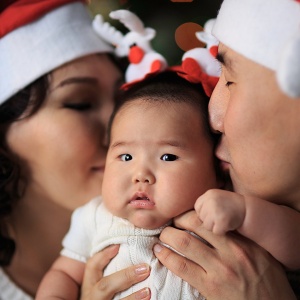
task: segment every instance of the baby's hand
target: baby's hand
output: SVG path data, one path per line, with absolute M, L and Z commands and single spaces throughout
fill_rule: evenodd
M 203 223 L 204 227 L 209 230 L 216 234 L 224 234 L 229 231 L 238 229 L 243 223 L 245 216 L 246 212 L 245 201 L 243 196 L 236 193 L 223 190 L 216 189 L 209 190 L 197 199 L 195 205 L 195 209 L 199 218 Z

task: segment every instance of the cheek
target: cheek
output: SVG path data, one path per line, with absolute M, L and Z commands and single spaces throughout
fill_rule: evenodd
M 170 176 L 166 182 L 160 189 L 165 189 L 165 199 L 170 199 L 170 202 L 168 204 L 168 208 L 173 216 L 177 215 L 193 208 L 196 201 L 199 197 L 209 189 L 217 187 L 217 182 L 215 173 L 214 168 L 211 164 L 195 163 L 199 167 L 195 168 L 186 168 L 190 172 L 181 172 L 181 176 L 179 177 L 174 176 L 172 181 L 170 181 Z
M 18 122 L 12 124 L 7 134 L 7 142 L 9 147 L 20 159 L 25 161 L 28 163 L 33 160 L 37 160 L 42 154 L 43 150 L 47 149 L 47 144 L 44 138 L 40 137 L 43 130 L 43 126 L 41 126 L 33 120 L 29 120 Z
M 102 192 L 103 200 L 107 208 L 112 212 L 116 214 L 119 209 L 119 206 L 122 201 L 121 197 L 126 195 L 127 190 L 129 186 L 129 181 L 123 178 L 125 177 L 120 174 L 126 174 L 126 172 L 122 172 L 119 167 L 110 166 L 109 167 L 107 163 L 104 174 L 102 186 Z

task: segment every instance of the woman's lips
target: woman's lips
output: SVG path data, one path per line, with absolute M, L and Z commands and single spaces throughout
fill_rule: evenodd
M 104 165 L 102 166 L 95 166 L 90 169 L 94 172 L 104 172 L 105 166 Z

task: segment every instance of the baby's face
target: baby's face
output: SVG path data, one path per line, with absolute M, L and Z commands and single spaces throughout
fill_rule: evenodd
M 207 190 L 216 187 L 216 178 L 213 159 L 213 145 L 205 133 L 200 115 L 191 105 L 182 103 L 148 103 L 141 99 L 125 105 L 117 114 L 114 120 L 111 133 L 111 141 L 107 157 L 103 186 L 103 200 L 107 208 L 115 215 L 127 219 L 136 226 L 151 229 L 160 227 L 176 216 L 188 210 L 192 209 L 197 198 Z

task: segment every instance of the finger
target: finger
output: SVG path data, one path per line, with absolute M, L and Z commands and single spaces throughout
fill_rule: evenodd
M 136 299 L 143 300 L 149 300 L 151 297 L 151 293 L 149 288 L 146 288 L 142 289 L 125 298 L 122 298 L 122 300 L 138 300 Z
M 156 244 L 154 247 L 154 252 L 156 256 L 162 264 L 172 272 L 194 287 L 198 287 L 196 286 L 206 278 L 206 273 L 203 268 L 192 261 L 176 253 L 164 246 L 160 244 Z
M 92 299 L 105 299 L 105 300 L 113 298 L 115 294 L 131 287 L 132 285 L 144 280 L 149 276 L 150 272 L 150 267 L 144 263 L 139 265 L 133 266 L 110 275 L 102 278 L 93 288 L 92 293 Z
M 83 283 L 82 285 L 83 289 L 86 288 L 88 289 L 91 288 L 102 278 L 104 269 L 108 264 L 113 257 L 117 254 L 119 249 L 119 245 L 113 245 L 106 248 L 89 259 L 86 265 Z
M 224 236 L 219 236 L 214 234 L 208 230 L 203 226 L 202 222 L 198 217 L 195 211 L 190 211 L 186 213 L 179 216 L 174 219 L 174 224 L 176 227 L 184 229 L 193 232 L 205 240 L 216 249 L 218 249 L 225 246 L 226 242 L 226 237 Z
M 199 216 L 204 202 L 204 198 L 205 199 L 203 195 L 199 197 L 196 201 L 194 206 L 196 213 L 197 211 L 198 216 Z
M 215 249 L 214 249 L 208 244 L 204 242 L 200 239 L 196 237 L 192 234 L 188 232 L 176 229 L 177 228 L 167 227 L 162 232 L 160 236 L 160 240 L 186 257 L 186 258 L 195 263 L 205 270 L 209 269 L 209 264 L 213 263 L 217 258 L 217 254 Z

